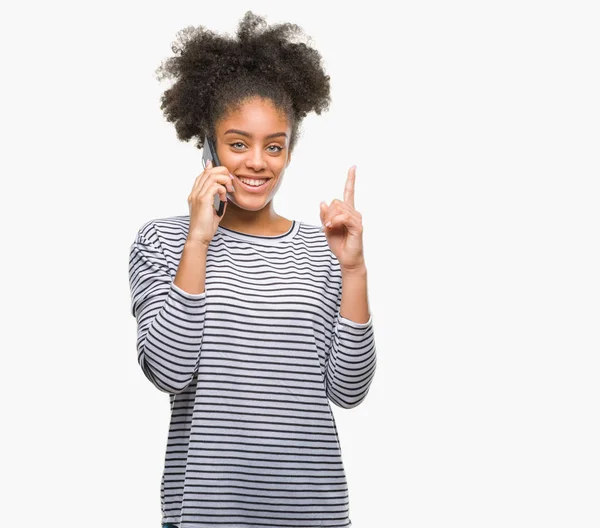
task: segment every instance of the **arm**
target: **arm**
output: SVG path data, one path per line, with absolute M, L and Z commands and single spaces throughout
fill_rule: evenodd
M 332 337 L 331 347 L 327 356 L 326 371 L 326 388 L 329 399 L 337 405 L 344 408 L 351 408 L 360 404 L 366 397 L 375 373 L 376 365 L 376 353 L 372 317 L 368 308 L 366 267 L 357 270 L 349 271 L 342 270 L 342 276 L 340 296 L 338 300 L 338 310 Z
M 206 292 L 196 293 L 189 293 L 175 284 L 169 273 L 167 261 L 160 247 L 146 240 L 139 234 L 130 249 L 129 268 L 129 279 L 131 294 L 131 312 L 137 321 L 137 342 L 138 362 L 147 378 L 161 391 L 169 393 L 181 393 L 190 384 L 199 367 L 200 354 L 206 309 Z

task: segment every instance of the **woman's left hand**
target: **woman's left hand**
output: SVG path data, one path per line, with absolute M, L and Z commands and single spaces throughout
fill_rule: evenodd
M 352 166 L 349 170 L 344 192 L 344 200 L 334 199 L 329 206 L 323 201 L 320 205 L 320 218 L 324 228 L 324 232 L 330 248 L 334 255 L 338 258 L 342 271 L 354 271 L 365 267 L 362 236 L 363 232 L 362 215 L 354 207 L 354 193 L 356 170 L 356 166 Z

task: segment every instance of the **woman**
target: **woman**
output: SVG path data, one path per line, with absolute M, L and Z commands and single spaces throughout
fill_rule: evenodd
M 200 148 L 208 137 L 213 139 L 220 165 L 209 164 L 196 179 L 188 199 L 189 215 L 149 220 L 140 229 L 130 251 L 131 310 L 138 323 L 137 358 L 146 378 L 170 397 L 171 417 L 161 490 L 162 522 L 164 527 L 254 526 L 280 527 L 350 526 L 348 491 L 335 422 L 329 402 L 349 409 L 365 399 L 375 373 L 376 355 L 372 318 L 368 308 L 366 268 L 363 251 L 361 215 L 354 208 L 354 166 L 349 172 L 343 199 L 321 204 L 320 217 L 325 229 L 277 215 L 272 202 L 289 164 L 302 118 L 311 110 L 319 113 L 329 105 L 329 78 L 322 70 L 319 52 L 294 40 L 302 30 L 292 23 L 266 27 L 263 19 L 247 12 L 234 38 L 221 37 L 201 27 L 184 29 L 172 49 L 177 54 L 163 63 L 157 72 L 178 79 L 163 95 L 161 107 L 182 141 L 196 138 Z M 214 200 L 217 193 L 226 204 L 221 218 L 215 211 Z

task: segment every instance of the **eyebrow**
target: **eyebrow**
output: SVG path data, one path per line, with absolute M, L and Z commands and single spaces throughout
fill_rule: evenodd
M 251 138 L 254 136 L 251 133 L 236 129 L 230 129 L 225 132 L 225 134 L 227 134 L 232 133 L 237 134 Z M 277 137 L 284 137 L 288 138 L 287 133 L 283 132 L 278 132 L 269 135 L 264 139 L 269 139 Z

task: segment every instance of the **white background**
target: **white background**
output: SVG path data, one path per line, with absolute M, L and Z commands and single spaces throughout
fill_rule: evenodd
M 370 304 L 376 332 L 378 369 L 368 398 L 354 410 L 335 409 L 350 489 L 350 512 L 354 528 L 600 527 L 599 329 L 600 21 L 593 2 L 504 1 L 500 2 L 362 2 L 356 5 L 327 2 L 30 2 L 2 8 L 0 27 L 2 56 L 2 335 L 2 525 L 30 527 L 160 527 L 159 487 L 168 427 L 168 397 L 148 383 L 137 363 L 135 321 L 129 310 L 128 255 L 137 230 L 148 219 L 188 213 L 187 196 L 201 168 L 201 150 L 179 140 L 159 109 L 159 99 L 169 82 L 158 83 L 154 74 L 179 29 L 194 24 L 233 34 L 246 9 L 267 17 L 267 23 L 296 22 L 312 38 L 331 77 L 332 110 L 320 116 L 310 114 L 274 205 L 279 215 L 319 224 L 319 201 L 341 198 L 349 166 L 357 164 L 356 207 L 363 215 Z

